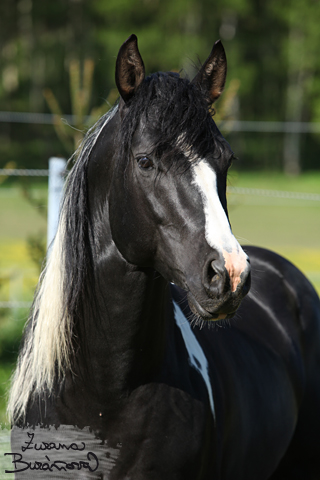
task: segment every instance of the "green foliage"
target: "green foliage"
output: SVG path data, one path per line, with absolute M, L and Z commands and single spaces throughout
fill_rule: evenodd
M 14 362 L 17 356 L 21 335 L 24 323 L 26 319 L 26 311 L 20 311 L 19 320 L 13 318 L 11 314 L 10 309 L 6 308 L 0 308 L 0 329 L 1 333 L 0 338 L 0 363 L 7 363 L 12 361 Z M 0 291 L 2 290 L 6 283 L 10 280 L 8 276 L 1 274 L 0 279 Z M 0 396 L 1 394 L 1 388 L 0 390 Z
M 1 437 L 2 433 L 1 429 L 5 427 L 8 428 L 10 427 L 6 413 L 7 402 L 7 398 L 9 387 L 9 383 L 13 367 L 10 363 L 0 363 L 0 458 L 3 459 L 2 454 L 11 450 L 6 450 L 2 452 L 1 451 L 4 445 L 1 442 Z
M 36 266 L 39 273 L 40 274 L 46 254 L 47 247 L 46 242 L 46 233 L 42 229 L 37 232 L 27 235 L 26 242 L 27 250 L 30 257 Z M 47 220 L 47 204 L 46 199 L 42 196 L 36 196 L 34 191 L 30 183 L 26 177 L 20 177 L 19 180 L 20 191 L 24 199 L 33 207 L 34 211 L 38 213 L 46 222 Z
M 70 87 L 71 109 L 74 120 L 72 127 L 64 122 L 62 110 L 57 99 L 51 89 L 44 89 L 43 93 L 49 107 L 54 116 L 54 128 L 60 140 L 70 155 L 76 150 L 80 143 L 86 130 L 92 125 L 105 113 L 110 109 L 117 97 L 116 89 L 111 89 L 106 102 L 99 106 L 93 108 L 89 112 L 92 93 L 94 62 L 90 59 L 86 59 L 83 64 L 82 70 L 79 61 L 74 60 L 70 62 L 69 67 Z
M 19 314 L 20 318 L 19 320 L 13 318 L 12 315 L 8 309 L 6 310 L 1 309 L 0 326 L 1 331 L 0 344 L 0 363 L 15 362 L 18 353 L 20 341 L 24 325 L 27 318 L 27 312 L 25 311 L 23 316 L 20 310 Z
M 19 312 L 19 317 L 14 319 L 9 309 L 0 309 L 0 329 L 1 333 L 0 338 L 0 429 L 6 425 L 8 426 L 8 420 L 6 416 L 7 394 L 8 394 L 10 377 L 12 373 L 17 357 L 23 329 L 27 316 L 27 312 L 24 310 Z
M 17 166 L 44 167 L 50 155 L 69 155 L 82 134 L 60 122 L 61 114 L 72 113 L 77 116 L 76 129 L 83 131 L 88 127 L 83 120 L 95 105 L 104 105 L 110 91 L 115 88 L 114 77 L 115 59 L 120 45 L 132 32 L 138 35 L 140 48 L 148 72 L 160 70 L 184 70 L 191 78 L 194 73 L 193 62 L 204 61 L 217 37 L 221 38 L 227 51 L 229 68 L 228 82 L 242 81 L 235 96 L 234 118 L 244 120 L 269 120 L 320 121 L 320 58 L 318 51 L 320 32 L 317 20 L 320 14 L 320 3 L 313 0 L 287 0 L 283 2 L 254 0 L 178 0 L 101 0 L 66 2 L 59 0 L 46 4 L 41 0 L 3 0 L 0 5 L 0 68 L 2 77 L 0 83 L 0 110 L 54 112 L 56 116 L 55 127 L 42 125 L 4 125 L 0 135 L 0 162 L 16 161 Z M 259 162 L 261 139 L 251 143 L 248 164 L 260 169 L 270 164 L 279 169 L 283 165 L 285 136 L 278 135 L 275 144 L 276 152 L 267 149 L 264 153 L 270 160 Z M 320 135 L 300 136 L 297 148 L 301 149 L 302 168 L 319 168 L 317 151 Z M 45 89 L 46 103 L 42 93 Z
M 46 246 L 46 236 L 41 231 L 36 234 L 30 235 L 26 239 L 28 253 L 31 259 L 37 267 L 39 275 L 44 265 L 44 259 L 45 261 L 47 247 Z

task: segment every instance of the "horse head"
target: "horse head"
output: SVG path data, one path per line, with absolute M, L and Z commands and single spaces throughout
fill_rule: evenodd
M 117 143 L 119 152 L 110 187 L 109 200 L 109 217 L 113 239 L 118 249 L 127 262 L 140 267 L 151 267 L 158 271 L 167 281 L 175 284 L 188 292 L 189 306 L 196 315 L 206 320 L 222 319 L 232 316 L 249 290 L 250 284 L 250 267 L 249 260 L 232 233 L 228 217 L 226 194 L 226 176 L 233 157 L 233 152 L 213 121 L 209 106 L 220 96 L 224 86 L 227 66 L 224 49 L 220 41 L 216 42 L 208 58 L 192 82 L 174 73 L 158 73 L 145 77 L 144 64 L 138 49 L 136 36 L 132 35 L 122 46 L 119 52 L 116 65 L 116 82 L 120 95 Z

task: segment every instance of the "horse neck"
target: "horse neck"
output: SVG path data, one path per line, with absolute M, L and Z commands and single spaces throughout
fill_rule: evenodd
M 117 269 L 117 273 L 112 276 L 111 281 L 106 280 L 106 275 L 111 272 L 109 268 L 99 272 L 101 281 L 104 277 L 104 288 L 107 293 L 107 302 L 108 312 L 104 308 L 105 301 L 102 307 L 103 314 L 107 313 L 106 326 L 111 350 L 119 355 L 126 354 L 129 358 L 133 371 L 147 372 L 157 364 L 162 352 L 165 332 L 165 323 L 168 294 L 165 281 L 153 270 L 141 271 L 133 269 L 124 263 L 122 267 L 114 261 L 109 266 Z M 135 362 L 139 363 L 135 366 Z
M 106 221 L 108 205 L 106 203 L 103 214 L 103 234 L 98 237 L 103 239 L 96 247 L 94 270 L 95 286 L 95 299 L 96 311 L 94 316 L 89 319 L 89 330 L 90 334 L 86 341 L 88 350 L 88 357 L 94 366 L 94 373 L 97 377 L 96 385 L 101 384 L 119 392 L 149 380 L 159 371 L 164 355 L 166 338 L 169 326 L 168 319 L 170 306 L 168 284 L 154 269 L 140 269 L 128 263 L 121 255 L 112 239 L 109 225 Z
M 140 269 L 130 264 L 124 259 L 113 241 L 109 221 L 109 205 L 108 200 L 114 169 L 117 163 L 113 157 L 115 148 L 114 141 L 119 125 L 119 115 L 115 114 L 101 134 L 102 141 L 97 143 L 92 153 L 88 168 L 83 177 L 86 183 L 88 203 L 86 207 L 90 213 L 91 245 L 93 256 L 93 271 L 91 277 L 94 281 L 94 286 L 87 285 L 91 298 L 82 301 L 85 307 L 82 337 L 87 350 L 85 354 L 94 367 L 93 375 L 98 377 L 95 385 L 111 385 L 120 390 L 129 386 L 129 383 L 143 382 L 155 373 L 161 364 L 165 347 L 165 338 L 168 328 L 169 293 L 167 283 L 154 269 Z M 94 309 L 90 308 L 90 303 L 94 304 Z

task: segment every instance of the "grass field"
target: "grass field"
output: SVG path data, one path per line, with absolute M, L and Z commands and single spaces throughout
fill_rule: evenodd
M 320 293 L 320 201 L 311 201 L 229 193 L 228 197 L 229 213 L 234 234 L 242 244 L 257 245 L 273 249 L 293 262 L 304 272 Z M 38 269 L 28 253 L 26 240 L 30 235 L 46 233 L 46 223 L 39 210 L 29 204 L 17 187 L 6 188 L 2 184 L 0 191 L 0 301 L 31 301 L 38 277 Z M 27 316 L 27 309 L 0 310 L 0 425 L 5 423 L 5 393 L 9 376 L 14 364 L 15 354 L 24 322 Z M 280 190 L 320 194 L 320 172 L 305 174 L 297 178 L 287 178 L 280 174 L 258 173 L 241 173 L 231 170 L 228 184 L 233 187 Z M 47 187 L 38 185 L 33 191 L 33 195 L 38 199 L 38 203 L 46 203 Z
M 230 218 L 234 234 L 242 244 L 262 246 L 273 250 L 289 259 L 304 272 L 320 294 L 320 201 L 316 201 L 251 195 L 229 194 L 228 201 Z M 247 188 L 276 190 L 305 193 L 313 193 L 320 194 L 320 172 L 306 174 L 300 177 L 288 178 L 278 174 L 255 173 L 233 174 L 231 169 L 229 180 L 229 186 Z

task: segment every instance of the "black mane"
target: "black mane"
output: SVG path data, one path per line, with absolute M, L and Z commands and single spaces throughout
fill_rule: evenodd
M 209 154 L 220 155 L 221 147 L 216 140 L 215 136 L 217 129 L 212 119 L 212 112 L 205 97 L 199 88 L 186 78 L 182 78 L 176 73 L 170 72 L 166 73 L 158 72 L 149 76 L 142 82 L 134 96 L 128 103 L 128 107 L 119 132 L 120 155 L 129 158 L 133 136 L 141 119 L 145 116 L 148 128 L 152 130 L 154 141 L 152 152 L 148 152 L 160 157 L 163 164 L 170 168 L 173 162 L 178 163 L 177 160 L 185 158 L 182 151 L 189 151 L 191 146 L 195 153 L 202 159 Z
M 86 352 L 87 345 L 86 341 L 88 325 L 85 320 L 88 315 L 99 320 L 96 305 L 95 273 L 94 264 L 95 260 L 94 243 L 94 232 L 90 214 L 88 195 L 88 179 L 87 172 L 91 154 L 101 133 L 113 116 L 117 111 L 118 105 L 101 117 L 98 121 L 87 133 L 78 149 L 70 159 L 70 163 L 74 160 L 74 164 L 67 178 L 65 191 L 61 209 L 60 220 L 63 224 L 64 233 L 62 249 L 63 267 L 63 307 L 64 315 L 68 316 L 71 324 L 72 334 L 72 343 L 70 351 L 74 354 L 80 348 Z M 71 361 L 75 360 L 74 356 Z

